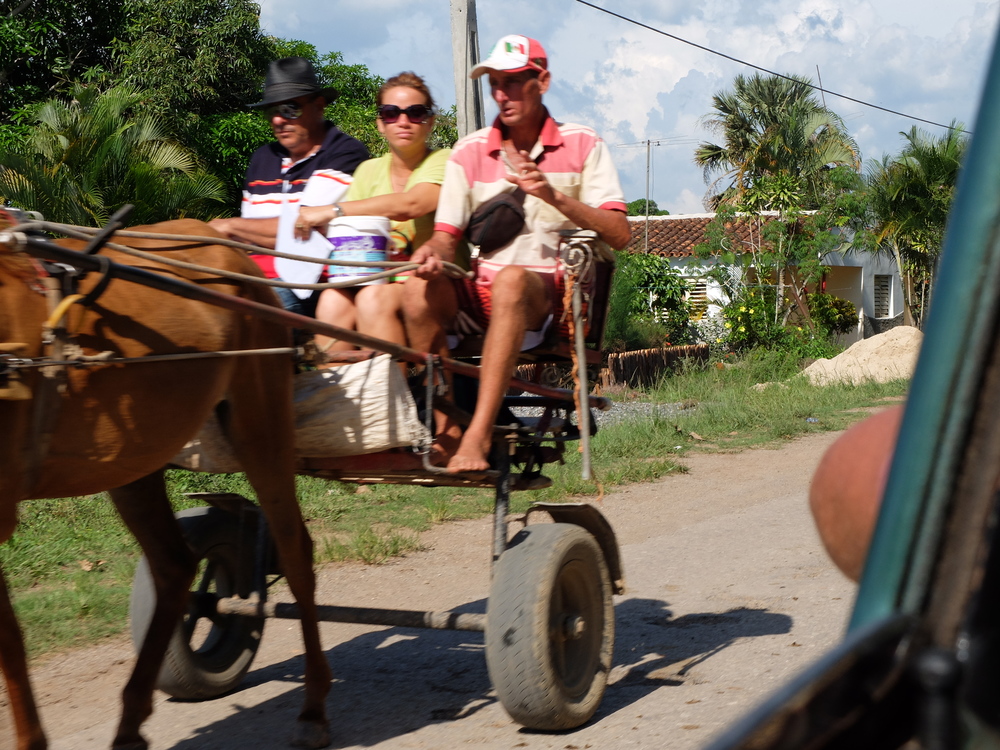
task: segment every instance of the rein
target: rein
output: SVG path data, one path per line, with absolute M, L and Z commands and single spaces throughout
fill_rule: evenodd
M 305 330 L 341 340 L 364 349 L 372 349 L 390 354 L 396 360 L 421 365 L 425 364 L 427 355 L 410 348 L 294 313 L 263 303 L 237 297 L 139 268 L 112 262 L 111 268 L 115 278 L 220 307 L 241 314 L 249 314 L 279 325 Z M 0 233 L 0 243 L 16 243 L 27 252 L 41 259 L 73 266 L 84 271 L 100 270 L 99 258 L 61 247 L 50 240 L 9 231 Z M 523 391 L 563 401 L 574 402 L 574 393 L 570 390 L 550 387 L 512 377 L 509 384 Z M 446 370 L 478 379 L 480 374 L 478 366 L 441 356 L 437 362 Z M 611 408 L 611 401 L 604 397 L 587 395 L 588 406 L 605 411 Z M 249 277 L 258 282 L 263 281 L 257 277 Z
M 190 270 L 214 274 L 223 277 L 272 287 L 315 290 L 348 288 L 384 278 L 391 278 L 405 272 L 417 269 L 419 264 L 403 261 L 372 262 L 337 260 L 336 265 L 349 267 L 386 269 L 359 279 L 317 284 L 302 284 L 237 273 L 172 259 L 116 243 L 106 242 L 104 246 L 132 256 Z M 222 245 L 252 253 L 322 265 L 330 265 L 330 259 L 316 258 L 285 253 L 225 238 L 118 230 L 112 235 L 129 238 L 148 239 L 184 242 L 189 245 L 206 244 Z M 41 221 L 34 221 L 13 227 L 10 231 L 40 230 L 62 234 L 77 239 L 86 240 L 100 233 L 101 229 Z M 446 274 L 454 278 L 472 278 L 472 274 L 453 263 L 444 262 Z

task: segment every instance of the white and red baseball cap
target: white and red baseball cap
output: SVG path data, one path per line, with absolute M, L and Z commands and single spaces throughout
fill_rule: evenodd
M 470 73 L 470 79 L 476 79 L 490 71 L 507 72 L 513 73 L 528 70 L 542 71 L 547 69 L 547 56 L 542 46 L 538 41 L 522 35 L 507 35 L 500 39 L 493 47 L 487 58 L 474 67 Z

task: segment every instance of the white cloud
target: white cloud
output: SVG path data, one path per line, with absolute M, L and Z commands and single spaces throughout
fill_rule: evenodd
M 700 3 L 677 0 L 593 0 L 597 4 L 649 26 L 770 69 L 815 78 L 818 65 L 826 89 L 940 123 L 961 119 L 971 128 L 998 16 L 999 1 L 956 0 L 947 4 L 929 0 L 704 0 Z M 662 140 L 650 150 L 652 197 L 671 212 L 700 211 L 705 185 L 692 157 L 696 142 L 708 138 L 698 121 L 711 110 L 711 95 L 729 86 L 736 74 L 753 70 L 570 0 L 507 0 L 502 3 L 479 1 L 477 10 L 483 55 L 498 37 L 508 33 L 523 33 L 541 40 L 551 56 L 554 83 L 546 99 L 555 117 L 592 124 L 612 144 L 628 199 L 645 196 L 646 148 L 619 146 L 646 140 Z M 341 51 L 347 63 L 363 63 L 383 78 L 409 68 L 426 77 L 442 106 L 454 104 L 449 5 L 441 0 L 262 0 L 262 23 L 270 34 L 309 41 L 321 52 Z M 901 141 L 898 133 L 916 125 L 935 134 L 942 130 L 827 95 L 827 104 L 844 118 L 867 159 L 898 151 Z M 496 112 L 488 101 L 487 114 Z

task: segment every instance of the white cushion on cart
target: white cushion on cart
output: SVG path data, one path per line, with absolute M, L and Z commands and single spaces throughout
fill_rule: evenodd
M 294 393 L 296 454 L 300 457 L 334 457 L 367 454 L 400 447 L 418 446 L 430 440 L 428 432 L 418 419 L 415 404 L 400 370 L 389 355 L 383 353 L 370 360 L 327 369 L 305 372 L 296 376 Z M 225 473 L 242 471 L 229 442 L 214 415 L 195 438 L 170 462 L 176 466 L 194 471 Z

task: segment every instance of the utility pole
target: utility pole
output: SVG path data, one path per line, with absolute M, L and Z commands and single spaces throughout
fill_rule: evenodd
M 471 68 L 480 61 L 475 0 L 450 0 L 454 74 L 456 90 L 457 113 L 456 124 L 459 137 L 463 137 L 476 130 L 485 126 L 484 105 L 480 80 L 473 81 L 468 78 Z
M 822 78 L 821 77 L 819 65 L 817 64 L 816 66 L 818 83 L 821 94 L 823 107 L 826 108 L 825 91 L 823 88 Z
M 644 254 L 648 254 L 649 217 L 650 185 L 650 156 L 651 140 L 647 139 L 646 144 L 646 183 L 645 206 L 644 250 Z

